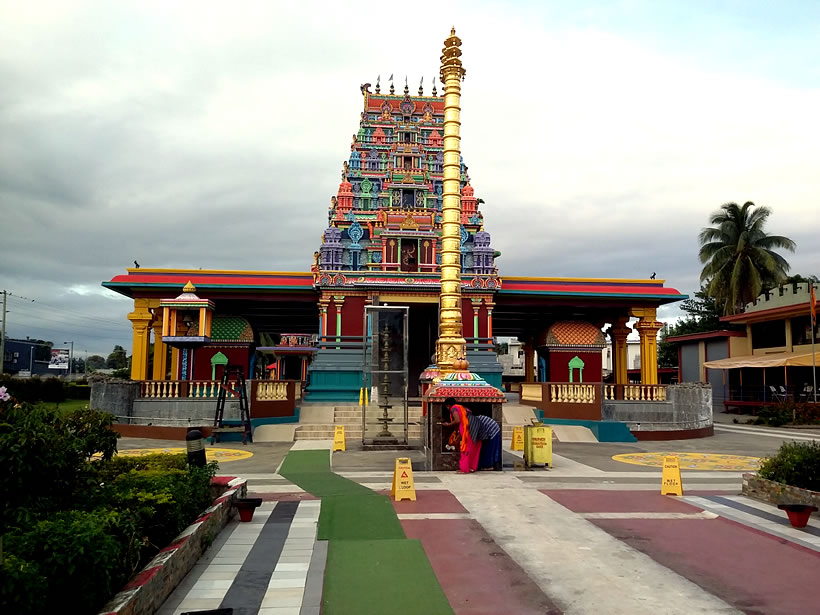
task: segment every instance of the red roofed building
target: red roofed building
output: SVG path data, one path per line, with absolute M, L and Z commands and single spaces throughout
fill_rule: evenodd
M 386 305 L 408 307 L 408 354 L 410 397 L 416 394 L 419 376 L 431 361 L 438 333 L 442 219 L 444 98 L 434 91 L 411 96 L 406 86 L 403 94 L 382 93 L 379 83 L 373 92 L 362 86 L 363 111 L 336 193 L 331 199 L 326 226 L 309 272 L 130 269 L 102 285 L 134 299 L 132 379 L 185 381 L 211 372 L 211 361 L 221 349 L 204 329 L 197 344 L 184 342 L 180 315 L 164 340 L 161 301 L 176 297 L 190 281 L 199 299 L 213 302 L 215 323 L 225 316 L 242 318 L 253 341 L 230 359 L 246 356 L 242 364 L 248 378 L 269 377 L 268 367 L 281 335 L 304 335 L 316 340 L 304 383 L 308 401 L 357 401 L 362 383 L 362 336 L 367 326 L 364 307 Z M 515 336 L 524 342 L 527 381 L 535 380 L 534 362 L 539 356 L 546 365 L 545 379 L 563 382 L 601 382 L 601 348 L 605 345 L 604 326 L 613 343 L 615 385 L 627 385 L 626 339 L 630 317 L 639 319 L 635 327 L 641 337 L 642 383 L 657 385 L 656 335 L 661 326 L 656 317 L 657 307 L 686 297 L 656 279 L 594 279 L 501 276 L 497 270 L 498 246 L 518 240 L 514 237 L 493 237 L 485 230 L 481 204 L 462 160 L 461 169 L 461 251 L 462 320 L 471 370 L 500 388 L 502 368 L 495 355 L 495 336 Z M 284 375 L 271 369 L 279 377 L 303 379 L 306 363 L 300 360 L 296 373 Z M 149 365 L 149 344 L 153 340 L 155 358 Z

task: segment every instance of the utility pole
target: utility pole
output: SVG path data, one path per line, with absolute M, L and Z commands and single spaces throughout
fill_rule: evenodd
M 7 290 L 2 291 L 3 296 L 2 309 L 2 324 L 0 328 L 0 352 L 0 374 L 4 373 L 5 352 L 6 332 L 7 294 Z

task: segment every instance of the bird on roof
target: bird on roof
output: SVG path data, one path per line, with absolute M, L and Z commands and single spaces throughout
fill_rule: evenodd
M 656 277 L 656 272 L 653 272 L 651 276 L 650 275 L 650 279 L 655 279 Z
M 136 269 L 140 268 L 140 267 L 139 263 L 135 260 L 133 261 Z
M 367 91 L 369 94 L 369 89 L 371 86 L 371 84 L 369 83 L 365 83 L 360 85 L 361 92 L 364 94 Z

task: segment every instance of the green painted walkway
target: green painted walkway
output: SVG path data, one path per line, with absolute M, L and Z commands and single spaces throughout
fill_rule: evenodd
M 407 539 L 389 498 L 333 473 L 330 467 L 330 453 L 326 449 L 289 452 L 278 473 L 306 491 L 322 499 L 317 538 L 329 541 L 321 612 L 326 615 L 358 615 L 390 613 L 396 615 L 453 615 L 452 610 L 419 541 Z

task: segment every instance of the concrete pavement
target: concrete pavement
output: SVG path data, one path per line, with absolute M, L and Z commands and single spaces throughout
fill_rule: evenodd
M 783 430 L 728 424 L 712 438 L 684 441 L 617 444 L 556 443 L 554 469 L 465 475 L 414 470 L 418 502 L 395 504 L 406 534 L 420 539 L 455 613 L 472 615 L 503 612 L 540 613 L 779 613 L 810 612 L 816 601 L 811 577 L 820 567 L 820 525 L 814 518 L 806 530 L 794 530 L 777 508 L 740 496 L 742 471 L 683 471 L 684 497 L 659 496 L 661 468 L 620 463 L 611 459 L 614 454 L 673 451 L 762 456 L 773 454 L 783 440 L 820 437 L 810 430 Z M 263 497 L 273 510 L 284 501 L 306 506 L 313 498 L 275 472 L 288 448 L 287 444 L 248 444 L 253 457 L 223 464 L 220 472 L 249 478 L 249 491 Z M 367 453 L 354 450 L 332 454 L 333 470 L 376 491 L 389 490 L 394 453 Z M 252 613 L 301 613 L 301 605 L 268 602 Z M 167 604 L 164 613 L 180 613 L 183 597 Z M 456 574 L 459 565 L 475 568 L 475 574 Z M 212 548 L 214 559 L 225 545 L 218 540 Z M 515 453 L 505 451 L 505 460 L 511 468 Z M 125 448 L 145 443 L 124 441 Z M 273 576 L 277 561 L 268 563 Z M 505 587 L 520 588 L 514 596 Z M 256 593 L 267 595 L 268 585 Z

